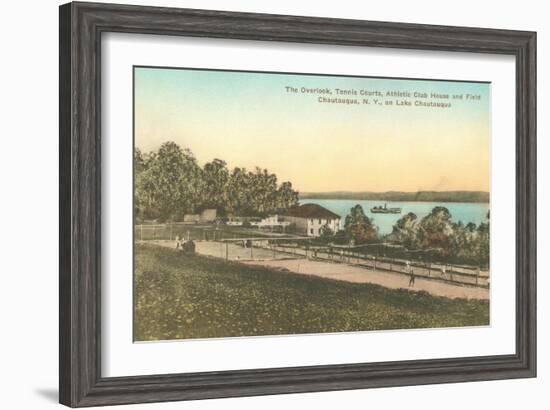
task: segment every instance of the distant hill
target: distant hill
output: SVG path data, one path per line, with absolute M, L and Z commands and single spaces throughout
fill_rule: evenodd
M 394 201 L 439 202 L 462 202 L 485 203 L 489 203 L 489 193 L 482 191 L 429 191 L 407 192 L 392 191 L 384 192 L 360 192 L 335 191 L 331 192 L 302 192 L 298 195 L 300 199 L 343 199 L 366 200 Z

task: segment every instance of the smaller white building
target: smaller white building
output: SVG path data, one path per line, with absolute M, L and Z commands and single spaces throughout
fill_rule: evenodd
M 262 219 L 259 221 L 251 221 L 251 226 L 256 226 L 260 228 L 269 228 L 280 227 L 285 228 L 290 225 L 290 222 L 281 220 L 280 219 L 278 215 L 273 215 Z
M 184 215 L 184 223 L 211 223 L 215 221 L 217 216 L 217 209 L 205 209 L 199 214 L 188 214 Z
M 242 226 L 244 222 L 241 218 L 237 218 L 231 217 L 227 220 L 226 225 L 231 226 Z

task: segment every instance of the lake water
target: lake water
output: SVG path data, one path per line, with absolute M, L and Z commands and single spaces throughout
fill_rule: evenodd
M 450 213 L 454 222 L 462 221 L 465 224 L 472 222 L 478 225 L 482 222 L 488 221 L 486 217 L 489 209 L 489 204 L 485 203 L 459 203 L 437 202 L 396 202 L 369 200 L 326 199 L 301 199 L 300 204 L 311 203 L 315 203 L 339 215 L 344 219 L 349 213 L 350 209 L 357 204 L 361 205 L 367 216 L 373 219 L 374 223 L 378 226 L 380 234 L 386 234 L 391 233 L 393 226 L 398 219 L 410 212 L 414 213 L 420 218 L 429 214 L 434 207 L 439 206 L 446 207 Z M 373 206 L 384 206 L 385 203 L 389 207 L 398 207 L 402 208 L 401 214 L 374 214 L 369 211 Z

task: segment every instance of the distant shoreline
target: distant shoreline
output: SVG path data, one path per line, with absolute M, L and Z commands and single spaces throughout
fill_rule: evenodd
M 338 191 L 332 192 L 302 192 L 298 195 L 300 200 L 311 199 L 330 199 L 353 200 L 373 200 L 399 202 L 444 202 L 467 203 L 489 203 L 490 196 L 489 192 L 479 191 L 429 191 L 407 192 L 396 191 L 380 192 L 360 192 Z

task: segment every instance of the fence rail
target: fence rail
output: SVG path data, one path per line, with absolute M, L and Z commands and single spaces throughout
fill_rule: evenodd
M 344 263 L 364 267 L 371 270 L 384 271 L 435 280 L 443 281 L 449 283 L 480 287 L 489 288 L 490 284 L 490 277 L 489 272 L 474 268 L 466 268 L 461 265 L 424 263 L 417 263 L 406 260 L 393 258 L 378 257 L 342 250 L 337 247 L 338 253 L 331 246 L 324 248 L 310 249 L 298 247 L 292 247 L 277 245 L 268 245 L 269 249 L 275 251 L 306 258 Z
M 490 284 L 490 272 L 479 267 L 456 264 L 435 263 L 368 253 L 364 252 L 357 252 L 354 248 L 340 245 L 317 245 L 315 238 L 284 235 L 266 234 L 262 237 L 260 231 L 252 229 L 248 231 L 217 228 L 211 225 L 204 225 L 175 223 L 173 224 L 136 225 L 134 233 L 136 240 L 166 240 L 175 241 L 177 237 L 181 239 L 205 242 L 215 242 L 220 244 L 213 256 L 229 259 L 237 258 L 256 259 L 267 258 L 278 259 L 291 257 L 350 264 L 368 269 L 400 274 L 461 285 L 489 288 Z M 254 251 L 255 248 L 264 252 Z M 245 253 L 242 248 L 248 248 Z

